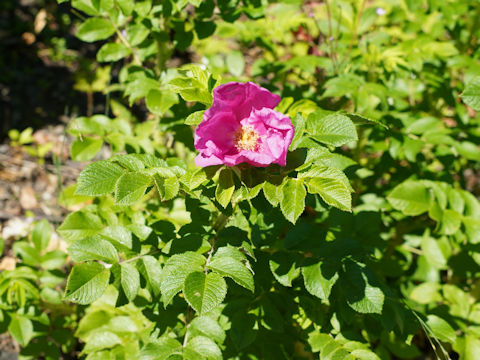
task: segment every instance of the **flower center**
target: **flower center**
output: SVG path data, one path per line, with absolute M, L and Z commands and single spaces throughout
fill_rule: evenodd
M 259 136 L 252 126 L 241 126 L 234 134 L 234 139 L 233 139 L 235 146 L 238 150 L 243 150 L 254 151 L 258 149 L 258 144 Z

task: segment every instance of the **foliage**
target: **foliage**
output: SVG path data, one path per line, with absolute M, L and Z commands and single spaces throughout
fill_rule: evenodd
M 479 104 L 478 2 L 472 1 L 332 1 L 319 3 L 248 1 L 65 0 L 77 15 L 76 37 L 97 47 L 96 59 L 110 75 L 98 88 L 85 87 L 85 92 L 102 91 L 107 95 L 106 113 L 73 118 L 67 132 L 75 138 L 70 151 L 74 161 L 94 161 L 85 165 L 71 197 L 91 197 L 93 201 L 67 216 L 57 230 L 68 244 L 68 253 L 74 264 L 65 286 L 64 305 L 74 313 L 71 303 L 87 306 L 75 330 L 85 359 L 313 359 L 383 359 L 428 357 L 474 359 L 480 351 L 478 296 L 480 209 L 474 175 L 480 159 Z M 212 101 L 212 90 L 223 82 L 252 80 L 283 96 L 276 110 L 289 116 L 296 130 L 285 167 L 215 166 L 204 168 L 194 167 L 193 130 Z M 28 309 L 40 309 L 38 289 L 31 282 L 43 284 L 35 269 L 46 256 L 34 231 L 31 238 L 14 244 L 22 265 L 11 272 L 2 272 L 3 282 L 19 278 L 21 291 L 5 290 L 0 300 L 11 335 L 28 349 L 32 336 L 43 336 Z M 100 149 L 107 147 L 113 156 L 101 158 Z M 42 312 L 42 322 L 53 320 Z

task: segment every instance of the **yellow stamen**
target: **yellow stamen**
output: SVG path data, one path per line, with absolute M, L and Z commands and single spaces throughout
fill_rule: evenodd
M 259 137 L 258 133 L 254 130 L 252 126 L 241 126 L 234 134 L 234 141 L 235 147 L 239 150 L 243 150 L 254 151 L 258 149 L 258 141 Z

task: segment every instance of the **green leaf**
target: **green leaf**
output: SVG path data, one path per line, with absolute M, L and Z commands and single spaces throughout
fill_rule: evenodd
M 227 56 L 226 59 L 226 63 L 228 70 L 232 75 L 236 76 L 240 76 L 243 74 L 245 66 L 245 62 L 242 53 L 239 51 L 230 51 Z
M 294 136 L 290 145 L 290 146 L 289 150 L 292 151 L 296 149 L 300 143 L 300 142 L 303 138 L 304 130 L 305 132 L 306 119 L 299 113 L 298 112 L 292 120 L 292 123 L 294 127 Z
M 141 259 L 137 264 L 140 272 L 145 279 L 155 295 L 157 295 L 160 293 L 161 285 L 162 273 L 162 269 L 160 264 L 158 260 L 152 256 L 148 255 L 144 255 Z
M 395 187 L 391 193 L 387 197 L 387 199 L 394 209 L 402 211 L 406 215 L 414 216 L 419 215 L 429 210 L 431 202 L 431 196 L 427 186 L 421 182 L 417 181 L 406 181 Z
M 35 224 L 32 234 L 32 241 L 34 244 L 36 249 L 41 252 L 46 249 L 49 243 L 52 234 L 52 230 L 51 226 L 48 221 L 44 219 Z
M 314 264 L 302 267 L 302 272 L 304 280 L 305 287 L 309 293 L 323 300 L 327 300 L 329 298 L 331 290 L 338 278 L 338 274 L 336 271 L 327 278 L 322 270 L 326 268 L 325 263 L 323 262 L 319 262 Z
M 196 336 L 189 341 L 183 351 L 183 355 L 185 360 L 196 360 L 200 359 L 215 360 L 221 360 L 223 359 L 221 351 L 217 344 L 209 338 L 202 336 Z
M 115 29 L 111 23 L 108 20 L 100 18 L 93 17 L 89 18 L 80 25 L 77 31 L 76 36 L 83 41 L 88 42 L 94 42 L 99 40 L 103 40 L 108 38 L 115 33 Z
M 105 43 L 100 49 L 97 54 L 97 62 L 114 62 L 120 60 L 125 57 L 131 54 L 131 50 L 128 47 L 121 43 Z
M 385 296 L 380 288 L 373 285 L 371 280 L 372 274 L 366 269 L 365 265 L 361 265 L 356 263 L 348 263 L 345 267 L 345 273 L 342 277 L 342 287 L 346 297 L 348 305 L 357 312 L 362 313 L 382 313 L 383 305 Z
M 175 177 L 171 177 L 167 178 L 162 177 L 157 174 L 153 175 L 154 182 L 159 194 L 162 201 L 166 201 L 172 199 L 177 195 L 180 188 L 179 180 Z
M 280 208 L 286 219 L 294 224 L 302 213 L 305 207 L 305 203 L 306 191 L 303 183 L 303 179 L 298 179 L 288 178 L 284 183 L 280 191 L 282 195 L 280 202 Z
M 269 261 L 269 267 L 272 273 L 277 281 L 284 286 L 288 287 L 292 287 L 292 281 L 296 279 L 301 274 L 301 269 L 296 266 L 296 259 L 283 252 L 275 252 Z
M 143 347 L 140 353 L 139 360 L 166 360 L 173 357 L 169 356 L 176 354 L 182 354 L 182 344 L 175 339 L 168 337 L 162 337 L 154 343 L 149 343 Z
M 126 37 L 131 46 L 136 46 L 140 44 L 147 38 L 150 33 L 149 29 L 141 23 L 136 23 L 138 24 L 129 25 L 126 30 Z M 133 4 L 130 0 L 121 0 L 126 4 L 134 5 Z
M 22 346 L 26 346 L 30 341 L 33 336 L 33 325 L 30 319 L 17 314 L 12 314 L 11 320 L 8 329 L 9 332 L 18 343 Z
M 80 174 L 75 192 L 76 195 L 99 196 L 113 192 L 115 187 L 115 184 L 118 179 L 123 173 L 123 169 L 113 162 L 102 160 L 103 161 L 98 161 L 88 165 Z
M 115 0 L 116 3 L 120 8 L 123 14 L 124 15 L 128 17 L 132 12 L 134 8 L 135 4 L 133 1 L 129 0 Z
M 435 315 L 428 315 L 427 318 L 426 324 L 433 336 L 434 336 L 440 340 L 445 342 L 454 343 L 456 339 L 456 333 L 449 323 L 443 319 Z
M 355 126 L 351 120 L 346 116 L 338 113 L 325 116 L 323 112 L 318 112 L 318 111 L 309 115 L 307 119 L 306 128 L 307 132 L 311 134 L 314 139 L 325 144 L 337 147 L 345 144 L 349 142 L 358 140 L 358 138 Z
M 129 173 L 125 173 L 120 177 L 116 183 L 115 188 L 115 204 L 120 205 L 129 205 L 133 204 L 141 199 L 145 193 L 146 189 L 150 185 L 152 181 L 151 177 L 144 174 L 140 172 L 131 172 Z
M 124 292 L 126 296 L 129 301 L 133 301 L 137 294 L 140 287 L 140 276 L 139 272 L 133 264 L 129 263 L 125 262 L 125 263 L 120 264 L 120 269 L 121 285 Z
M 447 258 L 442 250 L 440 245 L 440 241 L 431 237 L 425 234 L 422 238 L 421 247 L 424 255 L 431 266 L 436 269 L 440 269 L 444 268 L 447 264 Z
M 192 113 L 186 118 L 185 123 L 187 125 L 198 125 L 202 122 L 204 113 L 206 111 L 202 110 L 201 111 L 197 111 Z
M 93 235 L 100 231 L 104 227 L 99 217 L 91 213 L 84 211 L 77 211 L 67 216 L 61 226 L 57 230 L 64 239 L 69 242 Z
M 190 324 L 190 329 L 195 330 L 195 332 L 205 336 L 212 339 L 217 342 L 221 344 L 224 342 L 226 336 L 225 332 L 218 322 L 210 317 L 206 316 L 199 316 L 194 318 Z
M 264 182 L 262 188 L 265 197 L 270 204 L 275 207 L 279 204 L 282 192 L 281 191 L 282 187 L 278 185 L 273 184 L 269 182 Z
M 476 111 L 480 111 L 480 76 L 477 76 L 470 81 L 461 95 L 460 95 L 462 99 L 465 103 Z
M 227 291 L 227 287 L 225 281 L 222 276 L 212 272 L 207 274 L 203 272 L 192 272 L 186 277 L 183 288 L 183 292 L 186 300 L 197 313 L 202 314 L 207 313 L 215 308 L 222 303 Z
M 115 246 L 121 250 L 132 249 L 132 235 L 131 231 L 124 227 L 119 225 L 112 226 L 106 227 L 98 234 L 107 240 Z
M 425 304 L 437 302 L 442 300 L 442 296 L 440 294 L 440 284 L 431 282 L 425 282 L 415 287 L 410 294 L 409 298 L 420 304 Z
M 102 330 L 95 332 L 95 336 L 92 336 L 86 344 L 83 350 L 85 353 L 91 352 L 100 351 L 99 350 L 112 348 L 117 345 L 120 345 L 122 342 L 121 338 L 116 334 L 110 331 Z
M 232 170 L 227 168 L 225 168 L 220 171 L 218 183 L 215 193 L 215 197 L 222 207 L 226 208 L 230 201 L 235 189 Z
M 146 104 L 148 109 L 154 114 L 158 115 L 162 115 L 174 105 L 178 103 L 178 95 L 169 91 L 161 91 L 157 89 L 153 89 L 148 92 L 146 99 Z
M 116 250 L 112 244 L 106 240 L 101 239 L 99 236 L 89 237 L 75 241 L 68 249 L 68 251 L 73 260 L 76 262 L 90 261 L 97 260 L 103 261 L 112 264 L 118 262 L 119 258 Z
M 91 303 L 100 297 L 105 291 L 108 285 L 110 276 L 110 271 L 98 263 L 85 263 L 74 266 L 68 278 L 65 293 L 65 299 L 77 303 L 85 305 Z
M 188 251 L 182 254 L 174 255 L 168 259 L 163 270 L 161 286 L 162 300 L 165 306 L 169 304 L 173 297 L 182 290 L 186 277 L 191 273 L 197 271 L 202 271 L 205 263 L 205 257 L 197 253 Z
M 254 292 L 254 282 L 252 274 L 244 264 L 237 260 L 231 257 L 223 256 L 218 257 L 214 256 L 212 260 L 209 262 L 208 267 L 221 275 L 230 277 L 238 284 L 253 292 Z
M 71 148 L 71 155 L 73 160 L 78 161 L 88 161 L 94 158 L 101 148 L 103 144 L 103 140 L 94 138 L 87 137 L 83 137 L 76 140 L 72 143 Z

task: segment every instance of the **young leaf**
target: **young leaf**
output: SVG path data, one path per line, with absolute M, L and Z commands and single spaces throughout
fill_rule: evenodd
M 146 98 L 146 104 L 148 109 L 154 114 L 162 116 L 165 112 L 169 110 L 173 105 L 178 103 L 178 95 L 173 93 L 169 91 L 161 91 L 157 89 L 153 89 L 149 91 L 149 92 Z
M 254 282 L 252 274 L 248 268 L 243 264 L 239 261 L 231 257 L 222 256 L 218 257 L 214 256 L 212 260 L 208 265 L 208 267 L 223 276 L 228 276 L 234 280 L 238 284 L 244 287 L 253 292 L 254 292 Z
M 146 189 L 150 184 L 152 180 L 151 177 L 139 172 L 124 173 L 118 180 L 115 187 L 115 203 L 118 205 L 130 205 L 140 200 L 145 193 Z
M 212 339 L 220 344 L 224 342 L 226 335 L 224 329 L 220 326 L 218 322 L 208 316 L 199 316 L 194 318 L 190 324 L 190 328 L 203 335 Z
M 75 192 L 76 195 L 98 196 L 110 193 L 114 191 L 115 184 L 118 179 L 123 173 L 122 168 L 113 162 L 102 160 L 88 165 L 80 174 Z
M 91 263 L 85 263 L 74 266 L 68 278 L 65 293 L 65 299 L 83 305 L 90 304 L 101 296 L 107 288 L 110 276 L 110 271 L 98 263 L 93 262 Z
M 277 206 L 280 201 L 281 195 L 281 186 L 273 184 L 269 182 L 264 182 L 262 188 L 265 197 L 270 204 L 275 207 Z
M 165 336 L 160 338 L 153 343 L 149 343 L 145 346 L 142 349 L 139 356 L 139 360 L 154 360 L 161 359 L 159 360 L 173 359 L 175 354 L 182 354 L 182 344 L 175 339 Z
M 218 184 L 216 189 L 215 196 L 220 205 L 225 208 L 227 207 L 230 201 L 235 189 L 233 178 L 232 170 L 225 168 L 220 171 Z
M 116 250 L 112 244 L 106 240 L 101 239 L 99 236 L 92 236 L 94 237 L 89 237 L 75 241 L 68 249 L 68 251 L 73 260 L 76 262 L 90 261 L 97 260 L 103 261 L 112 264 L 118 262 L 119 258 Z
M 230 51 L 227 56 L 226 59 L 226 63 L 228 70 L 231 74 L 235 76 L 239 76 L 242 75 L 245 67 L 245 62 L 242 53 L 239 51 Z
M 183 288 L 183 291 L 185 298 L 195 311 L 200 314 L 205 314 L 212 310 L 222 303 L 225 297 L 227 291 L 227 287 L 225 281 L 221 275 L 212 272 L 207 274 L 203 272 L 192 272 L 186 277 Z
M 287 220 L 295 224 L 299 216 L 302 214 L 305 207 L 305 203 L 306 191 L 303 183 L 303 179 L 296 179 L 288 178 L 280 190 L 282 195 L 281 197 L 280 206 L 282 212 Z

